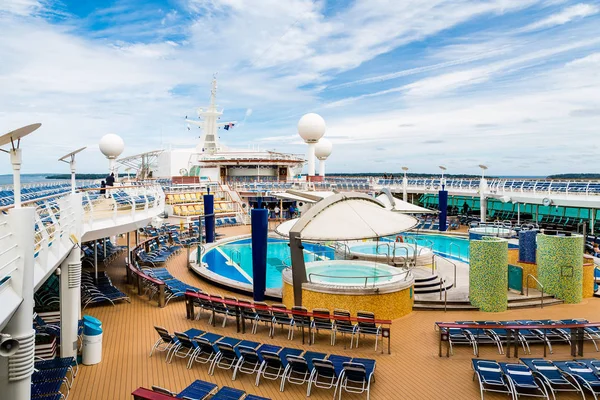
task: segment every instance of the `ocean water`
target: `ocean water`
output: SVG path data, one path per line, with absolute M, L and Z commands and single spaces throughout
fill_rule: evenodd
M 34 183 L 51 182 L 51 180 L 45 179 L 48 174 L 21 174 L 21 183 Z M 0 175 L 0 186 L 7 185 L 12 185 L 13 181 L 13 177 L 12 174 L 8 174 L 4 175 Z

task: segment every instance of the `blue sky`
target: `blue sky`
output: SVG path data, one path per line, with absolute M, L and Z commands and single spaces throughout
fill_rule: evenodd
M 306 149 L 297 136 L 296 123 L 305 112 L 319 112 L 329 125 L 326 135 L 335 145 L 327 166 L 330 172 L 397 171 L 405 165 L 415 172 L 435 172 L 442 163 L 453 173 L 478 173 L 477 164 L 488 164 L 492 175 L 540 175 L 563 172 L 598 172 L 595 161 L 600 150 L 600 1 L 547 0 L 332 0 L 231 0 L 97 1 L 1 0 L 0 9 L 0 133 L 37 121 L 44 126 L 25 142 L 24 172 L 67 172 L 67 166 L 56 161 L 62 155 L 85 144 L 91 147 L 78 162 L 80 172 L 100 172 L 106 164 L 95 145 L 101 136 L 111 131 L 124 137 L 127 155 L 168 147 L 196 146 L 197 129 L 187 130 L 184 117 L 194 115 L 196 108 L 207 104 L 212 73 L 219 72 L 219 104 L 226 109 L 224 118 L 244 122 L 220 136 L 227 145 L 303 153 Z M 0 173 L 10 173 L 9 159 L 0 162 Z

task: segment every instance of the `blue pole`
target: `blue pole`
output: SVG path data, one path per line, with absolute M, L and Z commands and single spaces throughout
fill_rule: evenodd
M 214 204 L 214 195 L 208 194 L 203 196 L 204 207 L 205 223 L 206 239 L 206 243 L 213 243 L 215 240 L 215 227 Z M 199 228 L 201 231 L 201 223 Z
M 447 214 L 448 196 L 448 192 L 444 190 L 440 190 L 438 198 L 439 198 L 439 212 L 440 210 L 439 219 L 439 231 L 443 232 L 447 230 Z
M 251 230 L 252 252 L 253 291 L 253 295 L 254 301 L 264 301 L 266 285 L 267 246 L 268 236 L 268 209 L 256 208 L 251 211 Z

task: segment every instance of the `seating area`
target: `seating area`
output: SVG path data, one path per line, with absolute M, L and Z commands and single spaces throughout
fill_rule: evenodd
M 38 199 L 63 195 L 69 193 L 71 189 L 71 183 L 62 181 L 63 182 L 56 182 L 40 184 L 29 184 L 31 185 L 24 184 L 21 188 L 21 201 L 24 202 L 32 201 Z M 14 192 L 11 186 L 4 188 L 0 188 L 0 207 L 9 206 L 14 203 Z M 88 183 L 80 187 L 80 189 L 97 187 L 99 185 Z
M 110 263 L 118 257 L 124 252 L 127 251 L 127 246 L 122 246 L 114 245 L 109 239 L 97 241 L 95 245 L 93 241 L 82 244 L 81 248 L 83 256 L 82 264 L 94 267 L 95 257 L 97 257 L 98 261 L 103 263 L 106 265 Z M 97 255 L 95 255 L 95 246 L 97 247 Z
M 37 357 L 34 366 L 35 370 L 32 376 L 31 393 L 31 398 L 40 400 L 55 399 L 67 399 L 75 377 L 76 377 L 78 367 L 74 368 L 75 358 L 57 358 L 46 360 Z
M 137 270 L 144 275 L 159 281 L 165 285 L 165 305 L 169 303 L 172 299 L 183 298 L 185 295 L 186 291 L 200 291 L 200 290 L 173 277 L 166 268 L 144 268 L 134 261 L 134 265 Z M 158 293 L 158 288 L 156 284 L 151 281 L 143 281 L 144 287 L 144 294 L 148 295 L 150 300 L 154 298 Z
M 508 393 L 514 400 L 522 396 L 531 397 L 538 397 L 548 399 L 556 399 L 556 395 L 561 392 L 574 392 L 580 394 L 585 400 L 585 395 L 591 395 L 596 400 L 600 394 L 600 359 L 577 359 L 570 361 L 552 361 L 541 358 L 521 358 L 519 363 L 507 363 L 488 360 L 472 359 L 474 374 L 478 379 L 482 400 L 485 392 Z
M 264 324 L 269 330 L 268 337 L 274 337 L 278 325 L 282 329 L 287 326 L 287 336 L 289 340 L 294 339 L 294 329 L 301 329 L 304 342 L 304 328 L 308 328 L 308 338 L 310 343 L 314 343 L 317 336 L 321 331 L 329 331 L 330 345 L 335 345 L 338 336 L 348 335 L 350 339 L 350 348 L 358 347 L 360 337 L 373 336 L 375 340 L 375 351 L 383 335 L 383 324 L 391 326 L 391 321 L 376 320 L 374 313 L 367 311 L 359 311 L 355 317 L 351 315 L 349 311 L 338 309 L 331 310 L 318 308 L 310 311 L 300 306 L 289 309 L 283 304 L 274 304 L 270 306 L 263 302 L 252 302 L 231 297 L 226 297 L 206 293 L 199 289 L 184 294 L 188 297 L 187 306 L 187 318 L 198 320 L 207 312 L 209 316 L 209 324 L 215 324 L 218 316 L 222 317 L 222 326 L 225 327 L 229 317 L 244 323 L 250 321 L 252 334 L 256 334 L 259 324 Z M 387 337 L 390 338 L 390 329 L 386 328 Z
M 271 400 L 267 398 L 249 394 L 242 390 L 225 386 L 219 388 L 216 384 L 200 380 L 197 380 L 178 393 L 156 386 L 152 386 L 152 390 L 141 388 L 136 389 L 132 394 L 135 400 L 149 399 L 162 400 L 173 399 L 177 398 L 181 399 L 198 400 L 210 399 L 215 400 Z M 157 392 L 162 397 L 156 397 Z
M 97 282 L 94 275 L 92 272 L 82 271 L 81 281 L 82 306 L 83 304 L 82 310 L 85 310 L 88 306 L 106 303 L 110 303 L 114 306 L 115 302 L 123 300 L 124 301 L 131 302 L 130 298 L 124 293 L 114 286 L 109 276 L 104 272 L 98 272 L 98 278 Z
M 224 336 L 196 329 L 189 329 L 184 332 L 175 332 L 171 335 L 165 328 L 154 326 L 160 338 L 155 343 L 150 353 L 150 357 L 156 352 L 166 353 L 165 362 L 172 363 L 177 357 L 186 360 L 188 370 L 196 363 L 208 364 L 209 375 L 214 375 L 216 369 L 231 371 L 233 381 L 242 374 L 256 375 L 255 385 L 259 386 L 261 380 L 280 380 L 280 391 L 284 392 L 286 383 L 298 385 L 307 384 L 307 397 L 313 388 L 334 389 L 334 396 L 343 392 L 358 393 L 366 393 L 368 399 L 377 361 L 372 359 L 358 358 L 302 350 Z
M 525 354 L 531 354 L 531 345 L 540 344 L 549 349 L 552 355 L 554 345 L 563 344 L 570 346 L 573 338 L 572 329 L 583 329 L 583 340 L 591 341 L 597 351 L 599 351 L 597 343 L 600 339 L 600 328 L 596 326 L 585 326 L 590 322 L 585 319 L 565 319 L 563 320 L 523 320 L 501 321 L 473 321 L 437 322 L 436 329 L 448 339 L 449 353 L 453 355 L 453 348 L 457 345 L 466 345 L 472 347 L 473 354 L 477 356 L 481 345 L 489 345 L 496 346 L 499 354 L 504 354 L 504 346 L 508 347 L 508 340 L 512 338 L 513 342 L 521 346 Z

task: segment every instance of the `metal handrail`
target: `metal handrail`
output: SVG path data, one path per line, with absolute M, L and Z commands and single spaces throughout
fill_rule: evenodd
M 458 257 L 460 260 L 460 247 L 457 243 L 451 242 L 449 248 L 449 256 L 453 257 L 453 253 L 452 251 L 453 247 L 456 247 L 458 250 Z
M 311 284 L 312 282 L 312 276 L 315 276 L 329 278 L 358 279 L 365 279 L 364 287 L 367 287 L 369 278 L 370 279 L 383 278 L 388 277 L 392 277 L 399 276 L 405 274 L 405 279 L 411 274 L 411 269 L 407 269 L 397 274 L 390 274 L 374 276 L 335 276 L 322 274 L 312 273 L 308 273 L 308 279 Z
M 440 258 L 449 263 L 453 266 L 454 271 L 453 280 L 453 287 L 456 288 L 457 280 L 457 265 L 452 261 L 446 258 L 442 257 L 438 255 L 434 255 L 434 260 L 436 256 L 437 257 Z
M 239 266 L 241 262 L 241 252 L 237 249 L 233 248 L 235 249 L 231 249 L 231 255 L 230 257 L 233 262 L 238 264 Z M 236 260 L 233 256 L 237 255 L 237 262 Z
M 406 252 L 406 256 L 404 259 L 404 265 L 408 267 L 409 252 L 407 247 L 401 246 L 399 249 L 403 250 Z M 394 247 L 392 259 L 395 263 L 396 255 L 396 251 L 398 248 L 397 249 L 396 244 L 394 244 Z M 416 266 L 416 263 L 415 264 Z
M 526 294 L 528 297 L 529 289 L 528 282 L 530 277 L 534 279 L 541 288 L 541 308 L 543 308 L 544 291 L 544 287 L 539 281 L 537 278 L 530 274 L 528 274 L 526 278 L 526 284 L 527 288 L 526 290 Z

